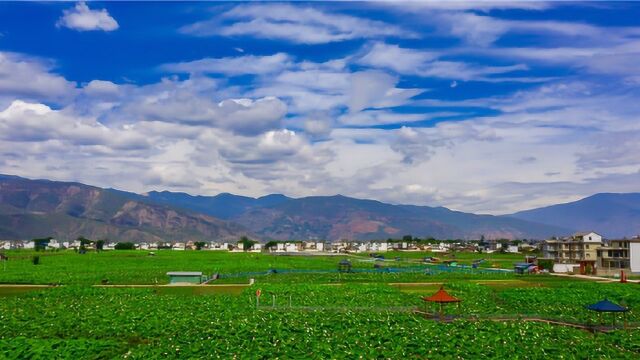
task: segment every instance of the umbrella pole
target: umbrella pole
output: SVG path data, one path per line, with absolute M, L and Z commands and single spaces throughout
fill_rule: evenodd
M 616 322 L 616 316 L 615 312 L 612 313 L 613 317 L 613 325 L 615 328 Z

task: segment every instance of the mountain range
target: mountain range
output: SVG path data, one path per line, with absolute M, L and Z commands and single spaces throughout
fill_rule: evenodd
M 361 240 L 399 238 L 405 235 L 443 239 L 514 238 L 542 239 L 553 235 L 567 235 L 576 230 L 594 230 L 608 237 L 632 236 L 640 231 L 640 194 L 600 194 L 572 203 L 525 211 L 505 216 L 479 215 L 451 210 L 443 207 L 386 204 L 375 200 L 357 199 L 339 195 L 292 198 L 277 194 L 255 198 L 225 193 L 214 196 L 200 196 L 164 191 L 139 194 L 113 189 L 106 189 L 78 183 L 43 180 L 32 180 L 10 175 L 0 175 L 0 239 L 23 239 L 51 236 L 61 239 L 74 239 L 80 236 L 97 239 L 104 238 L 115 241 L 174 241 L 203 240 L 234 241 L 245 235 L 261 240 L 299 240 L 316 239 L 323 240 L 354 239 Z
M 538 222 L 561 227 L 567 227 L 575 229 L 595 231 L 609 238 L 618 238 L 636 236 L 640 233 L 640 193 L 601 193 L 573 202 L 518 212 L 509 216 L 528 221 Z

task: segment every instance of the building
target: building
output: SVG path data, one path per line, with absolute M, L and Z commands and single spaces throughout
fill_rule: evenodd
M 554 272 L 577 272 L 584 275 L 596 275 L 598 268 L 598 263 L 597 259 L 598 253 L 597 249 L 603 245 L 602 236 L 592 231 L 586 232 L 578 232 L 569 237 L 558 239 L 545 240 L 542 248 L 544 258 L 554 260 Z
M 596 261 L 597 257 L 597 250 L 602 244 L 602 236 L 594 232 L 580 232 L 569 237 L 558 239 L 545 240 L 543 244 L 543 253 L 545 258 L 552 259 L 562 262 Z
M 192 284 L 200 284 L 207 280 L 205 275 L 203 276 L 202 272 L 167 272 L 167 277 L 168 275 L 170 280 L 169 283 L 172 284 L 181 284 L 185 285 Z
M 598 265 L 600 273 L 609 274 L 619 274 L 620 271 L 635 273 L 640 273 L 640 238 L 636 238 L 634 239 L 610 240 L 606 245 L 597 249 Z

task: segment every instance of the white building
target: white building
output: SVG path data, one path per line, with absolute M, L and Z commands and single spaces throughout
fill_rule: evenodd
M 61 243 L 54 239 L 52 239 L 48 242 L 47 247 L 47 248 L 54 249 L 59 249 L 63 247 Z
M 518 245 L 508 245 L 505 251 L 509 253 L 517 253 L 519 252 L 519 248 Z
M 206 249 L 206 250 L 219 251 L 228 251 L 229 249 L 229 244 L 227 243 L 223 243 L 211 242 L 207 248 Z

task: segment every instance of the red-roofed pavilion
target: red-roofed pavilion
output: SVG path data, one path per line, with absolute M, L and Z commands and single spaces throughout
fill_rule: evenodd
M 423 297 L 423 301 L 427 302 L 438 303 L 440 307 L 440 311 L 439 312 L 441 320 L 443 319 L 443 304 L 448 303 L 458 303 L 458 307 L 461 300 L 457 298 L 452 296 L 445 291 L 442 285 L 436 293 L 429 297 Z

